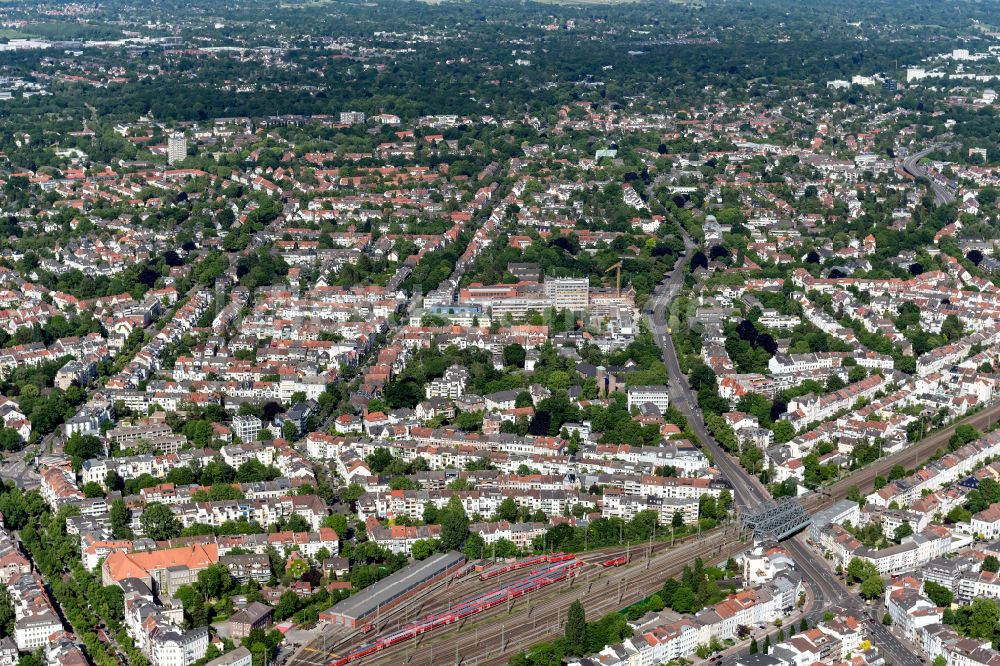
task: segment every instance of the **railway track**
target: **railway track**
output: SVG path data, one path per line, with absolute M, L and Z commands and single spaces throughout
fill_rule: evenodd
M 640 559 L 616 571 L 591 568 L 548 594 L 543 593 L 524 602 L 519 610 L 515 605 L 505 614 L 486 616 L 463 628 L 454 636 L 443 635 L 436 637 L 431 634 L 420 644 L 403 646 L 399 653 L 385 652 L 369 660 L 370 664 L 417 666 L 435 666 L 439 660 L 457 658 L 455 662 L 473 666 L 503 663 L 513 654 L 537 642 L 562 635 L 569 604 L 578 599 L 583 603 L 589 618 L 594 619 L 643 599 L 660 589 L 665 579 L 678 573 L 697 558 L 712 560 L 727 558 L 744 548 L 734 529 L 687 545 L 682 553 L 678 550 L 648 559 Z M 505 622 L 508 617 L 512 625 Z
M 356 663 L 402 666 L 434 666 L 443 659 L 468 664 L 499 663 L 517 651 L 538 641 L 561 635 L 564 620 L 570 604 L 579 598 L 591 620 L 645 598 L 659 589 L 666 578 L 675 575 L 697 558 L 714 561 L 727 558 L 745 548 L 734 525 L 667 550 L 670 544 L 653 544 L 651 553 L 649 547 L 631 549 L 632 563 L 624 567 L 604 569 L 594 562 L 580 571 L 575 577 L 520 598 L 511 603 L 468 617 L 464 621 L 422 635 L 413 640 L 389 647 Z M 339 644 L 324 652 L 315 648 L 316 642 L 301 651 L 290 663 L 325 666 L 358 647 L 368 639 L 360 635 L 356 640 Z M 613 551 L 603 555 L 605 560 L 614 555 Z
M 1000 402 L 948 426 L 911 445 L 900 451 L 880 459 L 838 480 L 817 492 L 800 498 L 803 507 L 812 513 L 828 507 L 838 500 L 845 499 L 852 486 L 856 486 L 863 495 L 873 491 L 875 476 L 887 476 L 892 467 L 898 464 L 908 468 L 917 467 L 941 448 L 947 449 L 949 439 L 959 425 L 971 425 L 979 430 L 984 431 L 995 424 L 1000 420 Z
M 512 571 L 486 581 L 480 581 L 478 574 L 469 574 L 459 579 L 452 578 L 434 585 L 403 605 L 384 612 L 373 624 L 377 630 L 365 634 L 357 630 L 341 633 L 338 627 L 329 626 L 321 627 L 321 635 L 300 649 L 290 660 L 290 664 L 310 664 L 314 666 L 324 666 L 333 659 L 317 661 L 316 655 L 343 654 L 381 632 L 396 629 L 423 616 L 444 611 L 464 599 L 475 595 L 514 579 L 523 573 Z M 703 538 L 698 533 L 669 541 L 655 541 L 651 544 L 642 544 L 631 546 L 610 546 L 581 553 L 577 558 L 589 565 L 599 565 L 607 560 L 623 556 L 635 558 L 663 552 L 672 548 L 676 549 Z

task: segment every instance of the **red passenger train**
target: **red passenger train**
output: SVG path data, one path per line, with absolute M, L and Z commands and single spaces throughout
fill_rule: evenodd
M 432 615 L 381 636 L 375 641 L 359 646 L 355 651 L 330 663 L 329 666 L 343 666 L 437 628 L 448 625 L 480 612 L 508 602 L 547 586 L 570 578 L 583 563 L 570 554 L 559 554 L 529 558 L 519 562 L 520 566 L 506 571 L 523 568 L 535 564 L 545 564 L 542 568 L 532 572 L 526 577 L 489 592 L 464 601 L 443 612 Z
M 484 571 L 480 575 L 480 580 L 487 580 L 509 572 L 532 566 L 538 564 L 544 564 L 547 560 L 545 555 L 528 558 L 509 563 Z

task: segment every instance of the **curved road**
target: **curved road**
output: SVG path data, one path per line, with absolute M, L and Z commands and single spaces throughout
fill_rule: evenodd
M 955 194 L 947 187 L 930 178 L 925 167 L 919 164 L 920 159 L 934 151 L 937 147 L 932 147 L 918 152 L 903 159 L 901 164 L 901 168 L 916 179 L 921 177 L 928 178 L 932 190 L 935 198 L 935 205 L 940 206 L 949 203 L 955 200 Z

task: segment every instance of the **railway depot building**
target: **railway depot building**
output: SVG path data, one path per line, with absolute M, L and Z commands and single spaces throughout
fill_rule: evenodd
M 410 565 L 333 606 L 320 614 L 320 620 L 335 624 L 356 628 L 375 618 L 379 614 L 401 603 L 425 587 L 443 579 L 460 568 L 465 561 L 464 555 L 455 551 L 441 553 Z

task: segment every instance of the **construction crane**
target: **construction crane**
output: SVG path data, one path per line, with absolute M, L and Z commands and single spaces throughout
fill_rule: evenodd
M 606 269 L 605 273 L 608 273 L 613 270 L 616 270 L 616 298 L 620 297 L 621 270 L 622 266 L 622 262 L 620 261 Z

